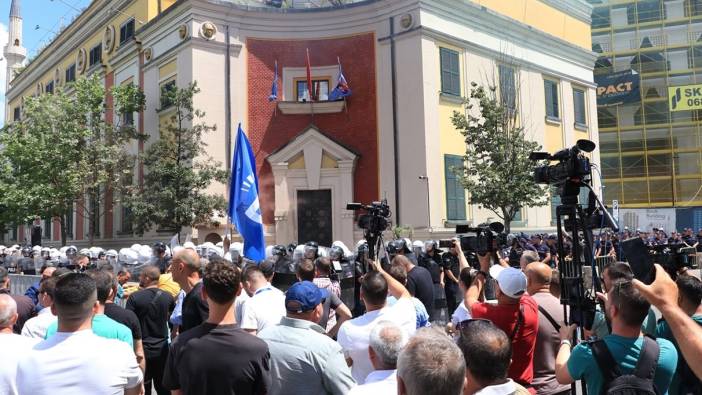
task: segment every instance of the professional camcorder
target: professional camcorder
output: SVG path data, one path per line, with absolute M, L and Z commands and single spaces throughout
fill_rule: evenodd
M 480 255 L 484 255 L 505 247 L 507 243 L 507 235 L 503 233 L 504 227 L 502 223 L 496 222 L 491 223 L 484 223 L 480 224 L 476 227 L 470 227 L 466 225 L 456 225 L 456 232 L 459 236 L 460 245 L 464 253 L 475 253 Z M 453 246 L 453 239 L 439 241 L 440 248 L 449 248 Z
M 541 184 L 562 185 L 566 180 L 573 179 L 582 179 L 591 175 L 591 168 L 589 159 L 582 152 L 592 152 L 595 148 L 595 143 L 589 140 L 583 139 L 577 141 L 575 146 L 561 150 L 551 155 L 545 152 L 532 152 L 529 159 L 537 161 L 539 160 L 558 161 L 557 164 L 536 167 L 534 171 L 534 178 L 535 182 Z
M 381 201 L 375 201 L 368 205 L 366 205 L 359 203 L 348 203 L 346 209 L 355 211 L 362 210 L 366 210 L 367 214 L 363 214 L 358 217 L 358 226 L 362 229 L 367 230 L 373 233 L 381 232 L 389 228 L 391 212 L 386 200 L 385 199 Z

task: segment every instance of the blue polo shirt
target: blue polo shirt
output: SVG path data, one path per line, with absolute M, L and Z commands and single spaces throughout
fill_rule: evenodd
M 110 318 L 103 314 L 96 314 L 92 320 L 92 332 L 98 336 L 110 339 L 115 339 L 123 341 L 129 344 L 129 346 L 133 348 L 133 339 L 131 330 L 126 326 Z M 45 339 L 47 339 L 56 333 L 58 328 L 58 324 L 55 320 L 48 328 Z
M 589 394 L 600 394 L 603 383 L 603 378 L 589 344 L 581 343 L 574 348 L 568 361 L 567 366 L 570 376 L 576 380 L 585 380 L 587 384 L 587 390 Z M 623 337 L 618 335 L 606 335 L 604 340 L 619 367 L 622 374 L 632 373 L 639 359 L 644 337 L 632 338 Z M 667 395 L 677 364 L 678 354 L 674 346 L 670 341 L 660 338 L 656 340 L 660 348 L 659 356 L 654 378 L 655 385 L 660 394 Z

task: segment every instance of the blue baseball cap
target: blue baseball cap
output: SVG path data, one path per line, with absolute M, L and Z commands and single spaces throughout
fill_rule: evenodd
M 285 305 L 287 311 L 297 313 L 303 313 L 312 310 L 324 300 L 327 296 L 326 290 L 322 290 L 313 283 L 308 281 L 304 281 L 293 284 L 286 293 Z

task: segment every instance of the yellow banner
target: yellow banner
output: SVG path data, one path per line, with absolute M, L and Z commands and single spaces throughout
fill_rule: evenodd
M 669 107 L 670 111 L 681 111 L 702 109 L 702 84 L 697 84 L 695 85 L 689 85 L 673 87 L 668 87 Z

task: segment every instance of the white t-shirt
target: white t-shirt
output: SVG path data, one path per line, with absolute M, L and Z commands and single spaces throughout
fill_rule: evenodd
M 243 319 L 243 309 L 246 302 L 251 298 L 246 292 L 242 291 L 239 296 L 235 299 L 234 307 L 235 311 L 236 323 L 237 327 L 241 328 L 241 326 Z
M 256 291 L 252 297 L 243 304 L 242 320 L 240 326 L 242 329 L 255 330 L 258 334 L 267 327 L 277 325 L 286 314 L 285 303 L 285 293 L 269 285 Z
M 14 334 L 0 334 L 0 350 L 2 350 L 2 356 L 0 364 L 0 394 L 7 395 L 18 395 L 16 381 L 16 376 L 18 361 L 24 355 L 36 344 L 41 340 L 34 339 Z
M 39 312 L 37 316 L 32 318 L 25 322 L 20 335 L 31 338 L 44 339 L 46 335 L 49 326 L 57 321 L 57 317 L 51 313 L 51 309 L 48 306 Z
M 60 332 L 39 343 L 21 358 L 17 370 L 17 386 L 21 390 L 20 394 L 45 395 L 68 395 L 85 394 L 122 395 L 125 389 L 137 387 L 142 382 L 143 376 L 133 351 L 127 343 L 118 340 L 99 337 L 89 329 L 76 332 Z
M 470 312 L 465 305 L 466 304 L 462 301 L 456 309 L 451 317 L 451 321 L 454 327 L 461 322 L 465 321 L 472 318 Z
M 392 306 L 369 312 L 361 316 L 343 323 L 340 328 L 336 339 L 344 351 L 345 356 L 353 360 L 352 369 L 352 375 L 358 384 L 363 384 L 370 373 L 374 370 L 369 358 L 368 351 L 370 333 L 378 321 L 390 321 L 405 329 L 410 336 L 416 332 L 416 312 L 412 298 L 401 298 Z

